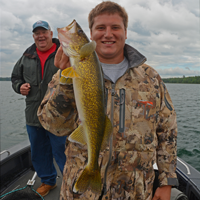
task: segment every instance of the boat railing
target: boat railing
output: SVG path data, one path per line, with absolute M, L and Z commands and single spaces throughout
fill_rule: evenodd
M 5 153 L 8 153 L 8 157 L 10 155 L 10 151 L 6 150 L 2 150 L 4 151 L 0 152 L 0 156 L 1 155 Z
M 189 167 L 182 161 L 178 158 L 176 159 L 183 165 L 184 165 L 187 170 L 187 174 L 190 175 L 191 173 Z

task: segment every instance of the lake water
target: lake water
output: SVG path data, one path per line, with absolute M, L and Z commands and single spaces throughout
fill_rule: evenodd
M 187 162 L 200 171 L 200 84 L 166 84 L 168 90 L 172 99 L 177 114 L 178 132 L 178 138 L 177 142 L 178 150 L 178 156 Z M 7 81 L 0 81 L 0 111 L 1 143 L 1 151 L 9 148 L 19 143 L 20 142 L 28 139 L 25 123 L 25 113 L 24 115 L 25 104 L 24 97 L 21 95 L 15 93 L 12 88 L 11 82 Z

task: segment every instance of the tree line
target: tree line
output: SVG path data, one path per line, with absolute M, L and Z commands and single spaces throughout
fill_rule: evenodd
M 180 83 L 195 84 L 200 84 L 200 76 L 190 77 L 184 77 L 184 76 L 181 78 L 163 78 L 162 80 L 166 83 Z
M 180 83 L 195 84 L 200 84 L 200 76 L 190 77 L 184 77 L 184 76 L 181 78 L 163 78 L 163 81 L 166 83 Z M 11 81 L 11 78 L 9 77 L 0 77 L 0 81 Z
M 11 78 L 9 77 L 0 77 L 0 81 L 11 81 Z

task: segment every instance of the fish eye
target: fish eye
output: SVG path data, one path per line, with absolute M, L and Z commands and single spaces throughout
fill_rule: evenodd
M 82 34 L 83 32 L 80 28 L 78 31 L 78 34 Z

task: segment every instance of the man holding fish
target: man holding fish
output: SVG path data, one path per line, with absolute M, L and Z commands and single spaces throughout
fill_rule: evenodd
M 49 96 L 43 100 L 38 113 L 42 125 L 52 131 L 55 135 L 69 134 L 73 131 L 69 138 L 69 142 L 65 152 L 67 159 L 63 173 L 63 180 L 60 200 L 81 199 L 86 200 L 90 199 L 101 200 L 113 199 L 142 200 L 170 200 L 171 187 L 178 184 L 175 171 L 177 154 L 176 147 L 177 131 L 176 114 L 169 94 L 159 74 L 151 67 L 145 64 L 146 58 L 134 48 L 125 43 L 127 38 L 128 16 L 125 10 L 119 4 L 109 1 L 104 1 L 96 6 L 89 14 L 89 25 L 91 37 L 89 42 L 79 25 L 74 21 L 68 26 L 58 30 L 58 36 L 62 46 L 58 50 L 55 59 L 55 65 L 62 70 L 61 78 L 59 72 L 53 78 L 49 87 L 59 88 L 68 92 L 65 97 L 66 107 L 73 107 L 68 114 L 59 113 L 56 118 L 50 113 L 55 112 L 47 103 L 47 99 L 55 103 L 55 98 L 52 92 L 47 93 Z M 153 184 L 155 176 L 153 166 L 157 162 L 159 173 L 159 186 L 153 195 Z M 63 117 L 67 122 L 65 130 L 56 131 L 54 124 Z M 104 83 L 102 83 L 100 66 L 95 56 L 94 48 L 96 52 L 103 69 Z M 77 111 L 74 107 L 74 97 L 77 107 Z M 102 93 L 102 84 L 105 89 Z

